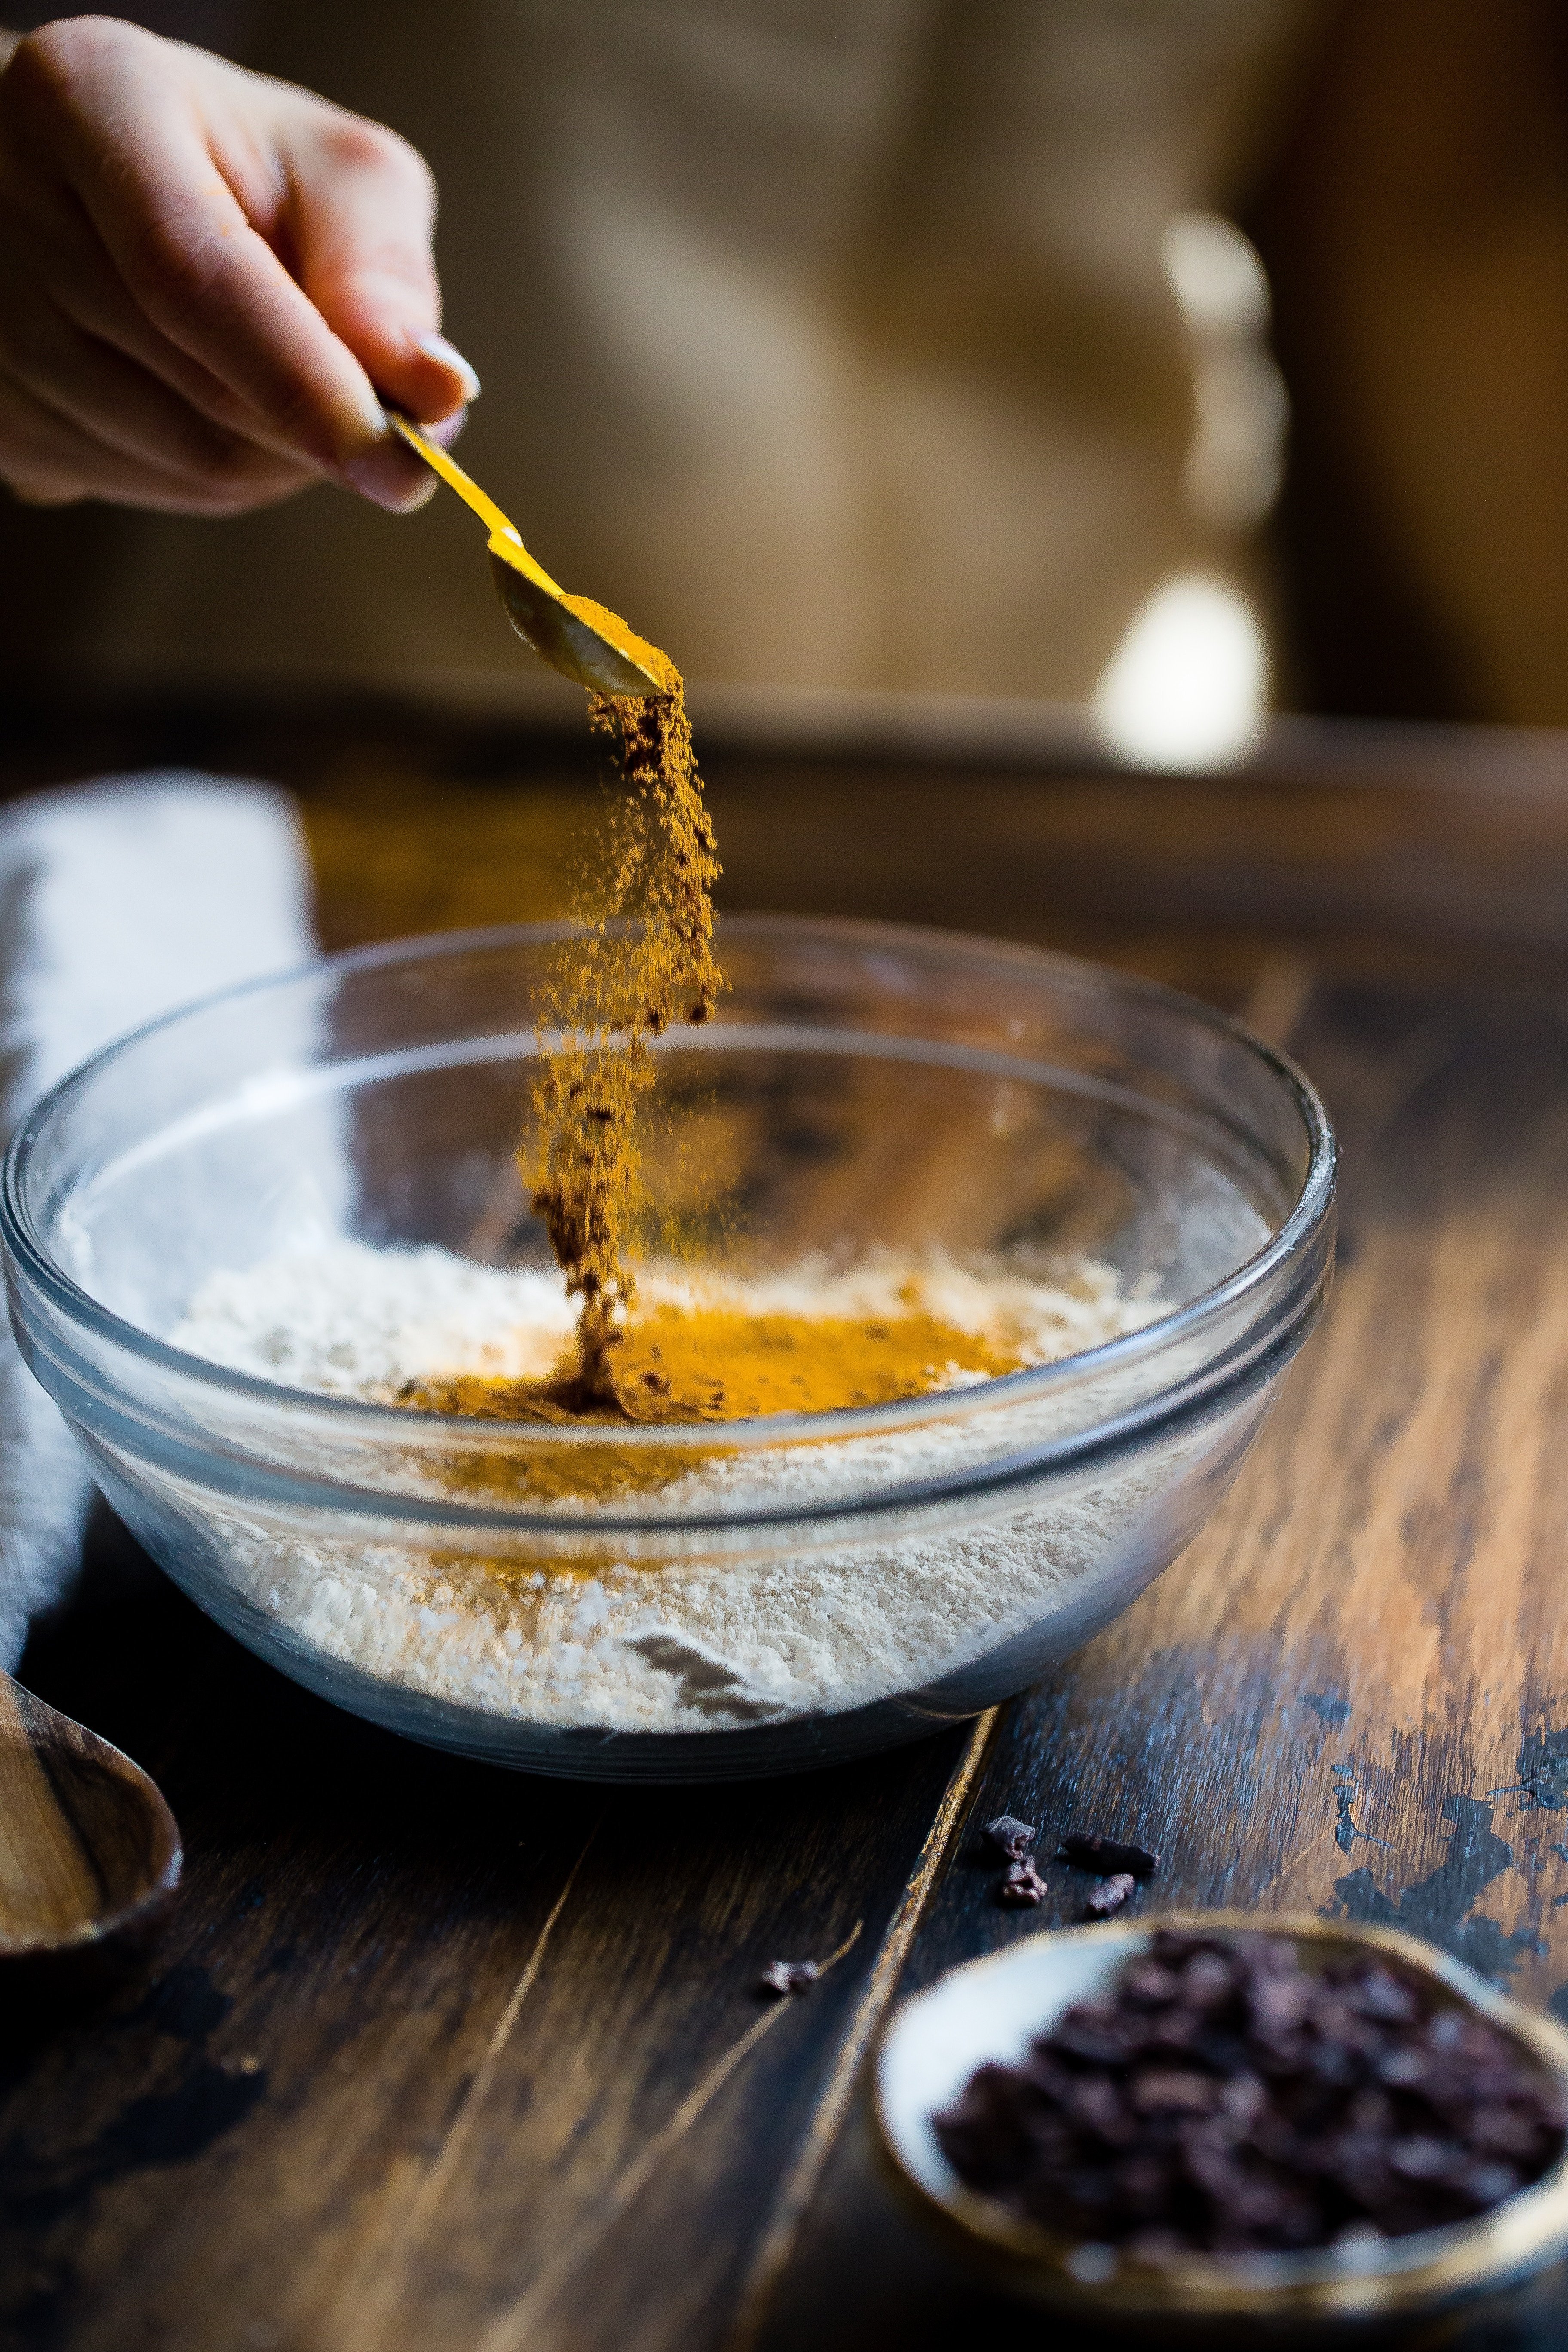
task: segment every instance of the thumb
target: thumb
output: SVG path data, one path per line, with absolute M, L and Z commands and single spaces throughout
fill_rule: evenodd
M 385 397 L 425 423 L 448 416 L 479 394 L 474 371 L 439 333 L 440 296 L 432 251 L 437 192 L 429 168 L 416 149 L 391 130 L 338 110 L 315 110 L 289 142 L 291 230 L 297 274 L 306 294 Z

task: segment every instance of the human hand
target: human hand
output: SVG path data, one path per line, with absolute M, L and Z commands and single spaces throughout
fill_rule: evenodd
M 113 18 L 87 16 L 52 22 L 0 56 L 0 478 L 27 503 L 63 504 L 88 498 L 175 512 L 223 517 L 274 503 L 327 475 L 396 512 L 423 504 L 435 478 L 389 434 L 374 387 L 449 441 L 479 382 L 438 332 L 439 294 L 430 248 L 436 194 L 427 165 L 397 134 L 307 93 Z

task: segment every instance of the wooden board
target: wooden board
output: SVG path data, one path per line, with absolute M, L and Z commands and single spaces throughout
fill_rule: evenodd
M 1568 1035 L 1557 1006 L 1475 994 L 1317 985 L 1293 1024 L 1290 1042 L 1329 1092 L 1344 1142 L 1343 1260 L 1333 1303 L 1246 1473 L 1184 1559 L 1071 1666 L 1008 1710 L 978 1788 L 973 1818 L 1007 1810 L 1058 1832 L 1098 1827 L 1152 1844 L 1164 1857 L 1157 1895 L 1179 1906 L 1306 1910 L 1397 1925 L 1429 1938 L 1524 1997 L 1568 2012 L 1568 1622 L 1560 1601 L 1568 1504 L 1563 1463 L 1568 1383 Z M 859 2116 L 837 2147 L 771 2289 L 756 2339 L 769 2347 L 858 2347 L 877 2328 L 908 2347 L 944 2345 L 978 2317 L 973 2290 L 928 2252 L 887 2191 Z M 1024 1925 L 994 1906 L 992 1873 L 962 1845 L 918 1939 L 905 1989 L 1039 1926 L 1075 1917 L 1083 1883 L 1049 1869 L 1052 1906 Z M 1560 2346 L 1564 2278 L 1520 2297 L 1521 2315 L 1486 2347 Z
M 976 926 L 1107 953 L 1243 1009 L 1294 1047 L 1326 1090 L 1345 1139 L 1345 1266 L 1330 1312 L 1237 1487 L 1181 1563 L 1077 1661 L 994 1719 L 860 1767 L 750 1790 L 633 1796 L 511 1778 L 416 1750 L 322 1706 L 242 1654 L 101 1528 L 89 1581 L 26 1662 L 34 1685 L 135 1755 L 163 1784 L 186 1832 L 188 1884 L 154 1962 L 100 2009 L 37 2031 L 12 2018 L 0 2069 L 0 2346 L 33 2352 L 798 2352 L 1036 2333 L 976 2293 L 903 2219 L 869 2147 L 859 2086 L 866 2050 L 898 1989 L 1074 1912 L 1083 1891 L 1056 1873 L 1045 1917 L 1002 1912 L 969 1825 L 993 1810 L 1144 1835 L 1168 1856 L 1159 1892 L 1175 1900 L 1398 1918 L 1540 2001 L 1568 1999 L 1568 1614 L 1560 1606 L 1568 1368 L 1568 1045 L 1561 989 L 1568 803 L 1546 776 L 1507 787 L 1458 741 L 1436 782 L 1398 746 L 1354 777 L 1331 738 L 1248 786 L 1134 780 L 716 763 L 715 809 L 736 899 Z M 275 735 L 268 764 L 303 788 L 332 940 L 557 904 L 579 789 L 567 754 L 506 760 L 456 735 L 384 754 L 348 726 Z M 1532 2352 L 1560 2344 L 1561 2278 L 1455 2344 Z M 859 1937 L 807 1999 L 766 2007 L 753 1979 L 772 1958 L 822 1957 Z

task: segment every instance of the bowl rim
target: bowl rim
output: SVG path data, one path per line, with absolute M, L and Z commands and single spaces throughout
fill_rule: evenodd
M 1332 2314 L 1345 2317 L 1405 2312 L 1436 2293 L 1461 2293 L 1521 2275 L 1548 2260 L 1568 2242 L 1568 2139 L 1546 2173 L 1479 2216 L 1386 2241 L 1388 2254 L 1374 2263 L 1336 2263 L 1329 2248 L 1243 2257 L 1189 2254 L 1164 2263 L 1121 2263 L 1105 2278 L 1086 2278 L 1070 2266 L 1082 2247 L 1026 2221 L 999 2201 L 963 2186 L 940 2195 L 908 2162 L 886 2091 L 889 2053 L 919 2020 L 921 2006 L 960 1977 L 971 1979 L 1018 1962 L 1031 1949 L 1096 1945 L 1130 1958 L 1162 1931 L 1215 1936 L 1280 1935 L 1299 1943 L 1384 1953 L 1435 1983 L 1516 2041 L 1568 2098 L 1568 2029 L 1504 1993 L 1442 1948 L 1398 1928 L 1304 1913 L 1215 1911 L 1164 1910 L 1104 1923 L 1038 1928 L 989 1953 L 948 1969 L 900 2003 L 879 2035 L 868 2093 L 882 2155 L 899 2186 L 923 2219 L 1014 2289 L 1076 2311 L 1134 2320 Z M 1060 2007 L 1041 2016 L 1042 2031 L 1060 2013 Z
M 93 1298 L 53 1257 L 36 1231 L 23 1190 L 28 1164 L 54 1119 L 116 1059 L 161 1032 L 247 998 L 328 978 L 550 943 L 583 928 L 570 919 L 418 934 L 326 954 L 193 999 L 117 1036 L 44 1091 L 16 1126 L 0 1168 L 0 1240 L 6 1256 L 69 1322 L 181 1379 L 297 1415 L 320 1413 L 338 1428 L 395 1433 L 399 1445 L 436 1450 L 458 1438 L 494 1452 L 531 1453 L 542 1446 L 637 1447 L 726 1453 L 888 1433 L 1030 1401 L 1047 1391 L 1066 1390 L 1179 1345 L 1266 1286 L 1322 1224 L 1334 1202 L 1338 1144 L 1321 1096 L 1293 1059 L 1234 1017 L 1161 982 L 1058 950 L 929 927 L 866 919 L 731 912 L 716 919 L 721 933 L 742 940 L 816 938 L 842 948 L 899 947 L 977 964 L 1010 964 L 1097 995 L 1159 1007 L 1241 1046 L 1284 1087 L 1303 1124 L 1308 1146 L 1307 1168 L 1295 1199 L 1275 1234 L 1222 1281 L 1167 1313 L 1098 1346 L 992 1379 L 875 1406 L 703 1423 L 560 1425 L 505 1423 L 467 1415 L 414 1412 L 395 1405 L 301 1389 L 224 1366 L 159 1339 Z M 1172 1391 L 1161 1387 L 1131 1412 L 1071 1434 L 1068 1448 L 1096 1452 L 1095 1441 L 1157 1415 Z M 723 1012 L 701 1034 L 722 1037 Z

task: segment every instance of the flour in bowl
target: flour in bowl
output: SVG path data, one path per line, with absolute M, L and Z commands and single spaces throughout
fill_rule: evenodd
M 494 1560 L 468 1556 L 436 1522 L 390 1541 L 355 1539 L 342 1515 L 304 1527 L 227 1511 L 212 1525 L 225 1575 L 310 1648 L 384 1680 L 486 1715 L 611 1732 L 689 1732 L 837 1713 L 942 1683 L 961 1698 L 964 1675 L 999 1648 L 1060 1626 L 1066 1649 L 1121 1606 L 1152 1564 L 1143 1526 L 1155 1497 L 1180 1482 L 1182 1453 L 1212 1451 L 1215 1431 L 1031 1503 L 1025 1489 L 906 1532 L 830 1517 L 799 1533 L 761 1531 L 739 1551 L 694 1540 L 680 1559 L 639 1558 L 605 1538 L 589 1572 L 514 1551 Z M 170 1338 L 175 1346 L 236 1370 L 325 1395 L 387 1402 L 408 1384 L 479 1369 L 500 1379 L 543 1376 L 569 1341 L 574 1321 L 558 1276 L 483 1267 L 436 1248 L 386 1251 L 347 1240 L 209 1278 Z M 808 1265 L 744 1286 L 755 1312 L 890 1316 L 907 1303 L 911 1278 L 956 1328 L 1024 1332 L 1032 1363 L 1079 1353 L 1146 1324 L 1161 1308 L 1124 1293 L 1112 1268 L 1083 1258 L 1037 1280 L 1017 1272 L 902 1263 L 889 1257 L 841 1272 Z M 975 1466 L 973 1420 L 957 1412 L 903 1430 L 695 1456 L 658 1497 L 663 1512 L 757 1512 L 842 1495 L 847 1482 L 872 1494 Z M 1050 1434 L 1052 1404 L 1012 1407 L 1011 1450 Z M 693 1293 L 689 1277 L 654 1274 L 642 1295 L 677 1304 Z

